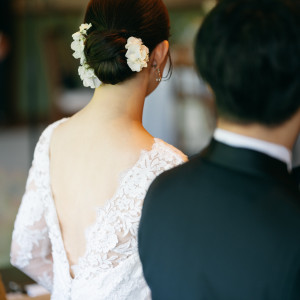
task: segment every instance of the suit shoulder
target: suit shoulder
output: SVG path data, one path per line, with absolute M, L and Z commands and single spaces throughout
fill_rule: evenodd
M 179 165 L 178 165 L 173 168 L 166 171 L 159 175 L 153 182 L 150 187 L 150 193 L 158 191 L 159 192 L 165 191 L 171 193 L 176 189 L 184 186 L 189 183 L 199 170 L 199 166 L 202 162 L 201 157 L 196 157 Z

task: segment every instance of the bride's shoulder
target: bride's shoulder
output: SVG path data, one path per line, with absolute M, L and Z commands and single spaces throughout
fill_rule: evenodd
M 178 164 L 188 161 L 188 157 L 181 151 L 175 147 L 162 140 L 158 138 L 155 138 L 155 145 L 159 155 L 163 159 L 165 159 L 170 160 L 170 159 L 174 160 L 178 162 Z
M 54 131 L 58 126 L 68 120 L 68 118 L 64 118 L 54 122 L 46 127 L 41 134 L 38 141 L 37 146 L 48 148 Z
M 43 131 L 41 135 L 41 137 L 47 137 L 51 136 L 54 130 L 61 124 L 67 121 L 68 119 L 69 118 L 64 118 L 59 120 L 58 120 L 48 125 Z
M 59 125 L 67 120 L 68 119 L 62 119 L 60 120 L 55 122 L 49 125 L 44 129 L 39 138 L 35 147 L 33 158 L 36 164 L 43 164 L 43 162 L 48 161 L 49 155 L 50 143 L 54 129 Z

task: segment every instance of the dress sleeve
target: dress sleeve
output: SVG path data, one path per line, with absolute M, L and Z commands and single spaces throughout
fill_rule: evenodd
M 11 253 L 11 264 L 22 271 L 48 290 L 51 291 L 52 287 L 53 276 L 52 267 L 53 263 L 51 251 L 51 245 L 49 237 L 48 228 L 45 219 L 45 213 L 46 207 L 43 201 L 47 192 L 49 192 L 49 174 L 47 166 L 48 146 L 45 136 L 42 135 L 36 147 L 33 161 L 26 184 L 26 189 L 16 219 L 12 238 Z

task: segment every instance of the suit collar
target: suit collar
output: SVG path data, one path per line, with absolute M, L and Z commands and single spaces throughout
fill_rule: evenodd
M 201 153 L 201 157 L 205 160 L 212 162 L 215 164 L 220 165 L 226 168 L 249 174 L 271 178 L 275 178 L 275 177 L 281 181 L 291 181 L 292 178 L 287 169 L 287 165 L 281 161 L 260 152 L 243 148 L 239 148 L 230 146 L 217 141 L 213 139 L 209 146 Z
M 288 170 L 292 171 L 292 154 L 290 150 L 282 145 L 277 144 L 273 143 L 263 140 L 247 136 L 223 129 L 217 128 L 214 133 L 214 139 L 220 142 L 233 147 L 244 148 L 249 149 L 263 153 L 274 158 L 282 161 L 286 163 L 288 167 Z

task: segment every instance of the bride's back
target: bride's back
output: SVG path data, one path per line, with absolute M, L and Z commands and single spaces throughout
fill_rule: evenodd
M 169 25 L 168 14 L 164 5 L 160 0 L 123 1 L 119 0 L 91 0 L 88 6 L 85 17 L 85 23 L 80 27 L 80 31 L 73 36 L 72 48 L 75 52 L 74 57 L 80 59 L 79 73 L 84 84 L 93 88 L 97 88 L 92 102 L 82 111 L 56 128 L 51 139 L 51 150 L 50 171 L 52 194 L 54 199 L 65 247 L 71 265 L 77 264 L 78 258 L 84 255 L 86 248 L 85 230 L 96 221 L 96 209 L 103 206 L 114 194 L 118 188 L 120 177 L 122 173 L 133 166 L 137 161 L 142 150 L 149 150 L 154 142 L 153 137 L 145 131 L 142 125 L 142 114 L 145 97 L 155 89 L 161 78 L 161 73 L 166 63 L 168 50 Z M 139 44 L 138 54 L 136 48 Z
M 144 198 L 151 183 L 159 174 L 183 162 L 186 158 L 177 150 L 158 139 L 154 139 L 142 126 L 142 119 L 145 97 L 153 91 L 159 83 L 168 57 L 169 17 L 165 6 L 161 0 L 90 0 L 85 17 L 85 24 L 80 25 L 80 31 L 74 34 L 72 46 L 75 58 L 80 59 L 79 74 L 85 85 L 96 89 L 93 98 L 84 109 L 71 118 L 53 123 L 43 133 L 37 145 L 21 206 L 16 220 L 11 252 L 12 264 L 18 267 L 52 292 L 53 299 L 150 299 L 150 291 L 145 283 L 137 249 L 137 234 Z
M 89 113 L 84 112 L 68 120 L 56 128 L 51 139 L 50 156 L 50 170 L 51 186 L 65 246 L 71 266 L 78 263 L 78 258 L 83 256 L 86 249 L 86 241 L 85 230 L 96 222 L 96 209 L 103 206 L 114 195 L 118 188 L 121 175 L 127 170 L 133 167 L 138 160 L 142 150 L 150 150 L 154 141 L 152 137 L 144 130 L 138 126 L 130 126 L 127 121 L 111 121 L 107 123 L 101 122 L 95 122 L 89 118 Z

